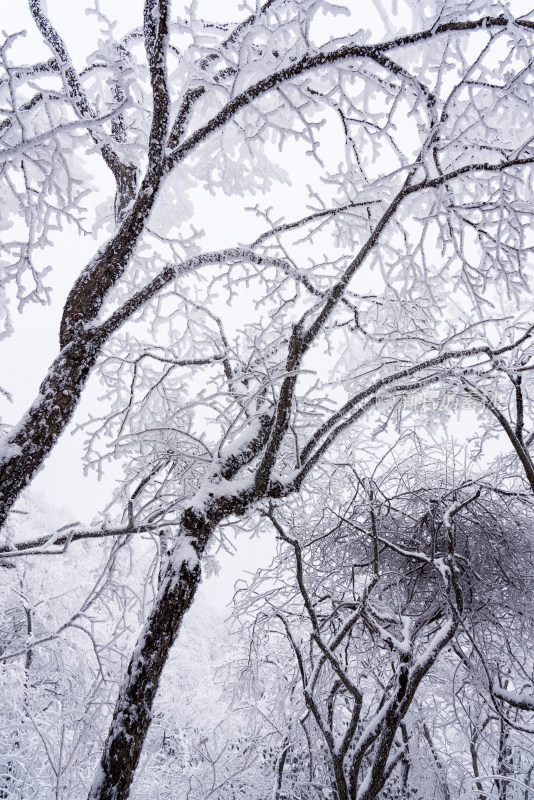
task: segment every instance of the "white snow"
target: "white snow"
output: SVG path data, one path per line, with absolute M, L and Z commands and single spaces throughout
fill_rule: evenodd
M 189 570 L 193 570 L 198 565 L 199 561 L 198 556 L 190 541 L 184 537 L 178 542 L 173 551 L 172 556 L 173 562 L 178 570 L 183 562 L 187 562 L 187 566 Z

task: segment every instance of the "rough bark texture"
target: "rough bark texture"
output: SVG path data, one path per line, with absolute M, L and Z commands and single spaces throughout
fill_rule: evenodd
M 11 507 L 20 493 L 31 481 L 56 443 L 71 418 L 76 407 L 90 371 L 98 355 L 100 345 L 98 338 L 91 333 L 76 337 L 57 356 L 40 388 L 38 396 L 4 446 L 4 458 L 0 462 L 0 528 L 4 522 Z
M 90 324 L 97 318 L 109 290 L 124 272 L 154 203 L 155 193 L 162 175 L 159 175 L 152 192 L 140 196 L 116 235 L 85 268 L 70 292 L 65 305 L 60 331 L 61 350 L 50 368 L 40 388 L 37 398 L 7 439 L 0 457 L 0 527 L 3 525 L 12 506 L 21 492 L 32 480 L 72 418 L 90 372 L 94 365 L 104 342 L 117 326 L 94 327 Z
M 167 19 L 168 6 L 167 1 L 145 0 L 145 45 L 149 62 L 153 95 L 153 111 L 149 141 L 147 170 L 136 197 L 137 171 L 134 165 L 122 163 L 109 144 L 104 144 L 100 149 L 116 180 L 115 212 L 117 220 L 122 220 L 115 235 L 103 246 L 86 266 L 72 287 L 64 307 L 60 328 L 60 352 L 48 371 L 35 401 L 8 438 L 0 454 L 0 528 L 20 493 L 29 484 L 68 424 L 77 405 L 88 376 L 106 339 L 120 324 L 98 328 L 95 324 L 108 292 L 121 277 L 128 265 L 152 209 L 164 174 L 163 159 L 169 124 L 169 100 L 166 85 L 166 54 L 168 30 Z M 40 0 L 31 0 L 30 8 L 44 39 L 55 55 L 55 62 L 63 73 L 73 107 L 82 117 L 90 119 L 93 113 L 61 38 L 42 10 Z
M 172 555 L 153 608 L 141 634 L 131 659 L 117 702 L 102 758 L 89 795 L 89 800 L 125 800 L 128 795 L 152 716 L 152 707 L 163 669 L 185 613 L 191 606 L 200 579 L 200 564 L 196 560 L 192 565 L 189 559 L 175 565 Z M 208 529 L 196 542 L 195 549 L 200 556 L 210 533 Z
M 64 308 L 60 329 L 60 344 L 63 348 L 84 326 L 96 319 L 102 307 L 106 295 L 123 274 L 126 269 L 153 206 L 161 175 L 151 185 L 145 178 L 131 211 L 124 220 L 116 234 L 95 256 L 82 272 L 69 293 Z
M 228 495 L 210 499 L 200 508 L 189 506 L 182 515 L 181 532 L 170 555 L 153 608 L 140 635 L 120 690 L 99 768 L 87 800 L 125 800 L 128 796 L 152 717 L 152 707 L 163 669 L 185 614 L 192 604 L 200 578 L 200 558 L 215 527 L 224 518 L 233 514 L 243 514 L 258 497 L 252 488 Z M 268 438 L 272 423 L 268 414 L 260 417 L 258 428 L 245 446 L 222 461 L 212 480 L 230 480 L 262 450 Z M 184 554 L 184 542 L 187 548 Z

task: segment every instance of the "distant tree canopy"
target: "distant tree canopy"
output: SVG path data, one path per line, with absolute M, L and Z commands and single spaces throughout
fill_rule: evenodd
M 84 64 L 78 60 L 79 32 L 64 31 L 56 6 L 28 0 L 36 61 L 20 55 L 20 32 L 7 32 L 0 54 L 0 194 L 2 334 L 14 332 L 13 305 L 27 314 L 64 286 L 67 259 L 71 284 L 58 323 L 59 345 L 31 407 L 14 426 L 5 425 L 0 450 L 0 555 L 8 576 L 0 653 L 21 700 L 8 726 L 0 797 L 20 797 L 44 781 L 53 796 L 119 800 L 132 793 L 164 667 L 196 591 L 207 550 L 225 542 L 225 527 L 274 531 L 281 541 L 277 564 L 261 592 L 254 582 L 239 610 L 263 651 L 273 636 L 284 643 L 266 694 L 278 723 L 266 734 L 254 713 L 235 727 L 212 724 L 211 740 L 176 730 L 144 756 L 161 770 L 181 754 L 183 796 L 361 799 L 495 794 L 504 800 L 530 788 L 533 767 L 524 744 L 533 729 L 534 693 L 527 618 L 531 579 L 534 415 L 531 402 L 534 121 L 531 105 L 534 13 L 513 2 L 352 3 L 293 0 L 218 5 L 211 21 L 205 4 L 147 0 L 137 26 L 121 38 L 105 0 L 89 8 L 95 34 Z M 112 457 L 123 466 L 123 478 L 100 526 L 35 530 L 21 523 L 22 494 L 71 423 L 86 433 L 86 463 L 103 472 Z M 69 659 L 57 642 L 63 635 L 91 661 L 75 691 L 58 680 L 53 700 L 43 682 L 48 652 Z M 34 599 L 31 569 L 62 572 L 76 558 L 91 565 L 67 601 Z M 61 242 L 95 237 L 95 253 L 75 277 Z M 33 774 L 18 731 L 31 726 L 45 753 Z M 86 418 L 76 410 L 88 381 L 100 380 L 105 391 Z M 76 695 L 69 730 L 61 727 L 62 704 Z M 431 698 L 433 681 L 443 686 L 443 708 Z M 161 796 L 172 796 L 173 781 L 162 781 Z M 421 777 L 429 757 L 436 780 Z M 471 754 L 452 757 L 458 741 Z

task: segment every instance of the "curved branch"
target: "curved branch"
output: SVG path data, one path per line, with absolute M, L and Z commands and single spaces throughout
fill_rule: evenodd
M 125 210 L 134 198 L 137 182 L 137 169 L 135 165 L 123 162 L 116 151 L 108 141 L 103 141 L 94 129 L 94 123 L 112 119 L 118 120 L 114 138 L 119 139 L 122 127 L 120 123 L 121 113 L 128 102 L 121 91 L 115 91 L 116 98 L 119 102 L 118 108 L 98 119 L 96 113 L 90 104 L 80 79 L 75 69 L 64 41 L 43 10 L 41 0 L 29 0 L 29 7 L 35 22 L 44 40 L 54 54 L 54 58 L 47 62 L 49 69 L 60 72 L 63 84 L 68 98 L 80 119 L 93 124 L 87 126 L 93 141 L 98 145 L 104 161 L 114 176 L 116 183 L 115 213 L 117 221 L 121 219 Z M 56 131 L 52 131 L 47 135 L 52 135 Z
M 481 355 L 491 358 L 514 349 L 531 337 L 534 328 L 532 324 L 521 337 L 511 344 L 500 348 L 492 349 L 487 345 L 483 345 L 453 352 L 447 352 L 418 364 L 412 365 L 378 380 L 355 395 L 327 420 L 313 435 L 305 446 L 301 454 L 302 463 L 312 457 L 312 452 L 322 438 L 356 406 L 363 400 L 369 398 L 383 388 L 398 380 L 412 376 L 424 370 L 433 368 L 454 359 L 461 359 Z
M 169 171 L 187 155 L 197 144 L 223 125 L 241 109 L 254 100 L 286 81 L 307 73 L 317 67 L 332 65 L 349 58 L 359 57 L 374 60 L 378 63 L 384 53 L 397 48 L 425 41 L 449 32 L 472 31 L 483 29 L 501 29 L 507 27 L 511 20 L 503 16 L 495 17 L 488 17 L 460 22 L 449 22 L 418 33 L 407 35 L 387 42 L 370 45 L 346 44 L 335 50 L 323 51 L 311 56 L 306 54 L 299 61 L 260 80 L 231 100 L 210 120 L 167 156 L 165 170 Z M 534 22 L 522 20 L 515 23 L 526 29 L 534 30 Z
M 65 553 L 70 543 L 82 540 L 89 540 L 98 539 L 158 531 L 163 527 L 169 527 L 170 523 L 164 525 L 146 524 L 138 526 L 132 525 L 121 528 L 86 530 L 71 530 L 64 534 L 58 535 L 60 531 L 50 536 L 44 536 L 10 545 L 0 545 L 0 559 L 7 559 L 30 555 L 52 555 Z M 42 549 L 51 547 L 63 548 L 56 550 Z
M 464 385 L 464 390 L 478 401 L 489 410 L 498 421 L 516 452 L 523 467 L 526 476 L 532 490 L 534 493 L 534 465 L 527 447 L 523 441 L 518 437 L 514 428 L 487 394 L 477 387 L 473 386 L 466 378 L 461 378 Z

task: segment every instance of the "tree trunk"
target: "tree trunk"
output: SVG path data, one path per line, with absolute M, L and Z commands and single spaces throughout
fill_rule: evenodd
M 132 783 L 152 717 L 152 707 L 163 669 L 184 617 L 193 602 L 200 578 L 200 559 L 215 527 L 224 517 L 243 514 L 259 497 L 252 485 L 247 488 L 239 487 L 237 493 L 216 497 L 212 493 L 200 508 L 193 505 L 185 509 L 182 515 L 180 532 L 169 557 L 152 610 L 139 637 L 118 697 L 99 767 L 87 800 L 126 800 Z M 210 477 L 215 483 L 222 478 L 231 481 L 243 466 L 250 463 L 266 444 L 272 423 L 270 415 L 264 414 L 251 426 L 251 439 L 238 450 L 220 462 L 218 471 Z
M 95 334 L 91 332 L 74 338 L 59 354 L 51 366 L 35 401 L 7 439 L 0 453 L 0 528 L 4 523 L 10 509 L 23 489 L 27 486 L 38 471 L 72 417 L 89 374 L 97 358 L 101 345 Z
M 194 551 L 190 544 L 186 545 L 187 551 L 183 551 L 183 537 L 179 538 L 170 559 L 152 610 L 141 633 L 131 659 L 118 698 L 99 767 L 87 800 L 125 800 L 128 796 L 152 717 L 152 707 L 163 669 L 185 614 L 192 604 L 200 578 L 200 565 L 198 560 L 210 534 L 206 531 L 202 542 L 196 542 Z
M 0 528 L 2 527 L 12 506 L 22 491 L 32 480 L 70 421 L 76 408 L 90 372 L 96 361 L 103 344 L 113 331 L 113 326 L 98 327 L 90 325 L 98 316 L 108 292 L 125 271 L 153 204 L 161 178 L 160 173 L 153 178 L 152 191 L 140 193 L 130 213 L 119 228 L 116 234 L 95 256 L 84 269 L 69 294 L 64 309 L 60 333 L 61 350 L 49 369 L 33 404 L 0 447 Z M 141 188 L 146 189 L 146 179 Z

